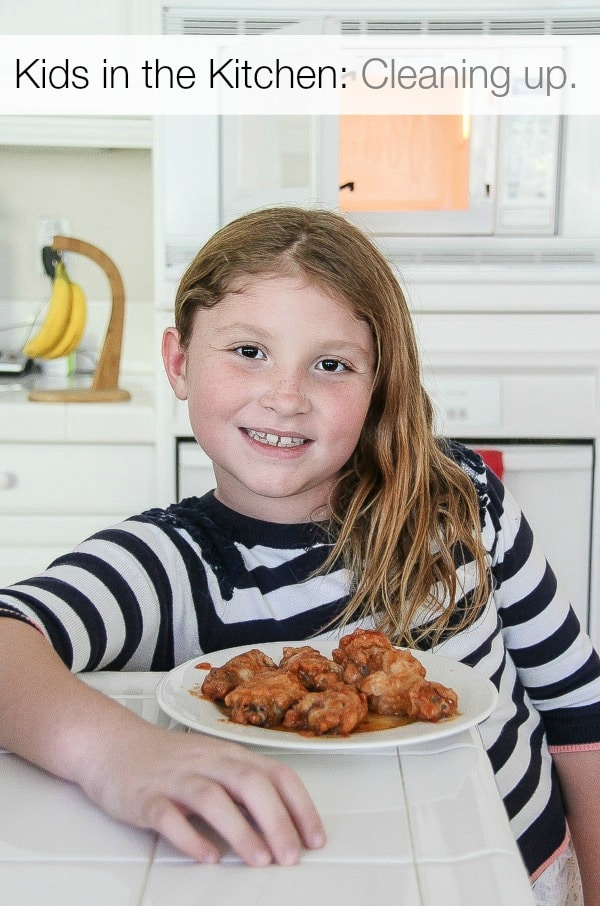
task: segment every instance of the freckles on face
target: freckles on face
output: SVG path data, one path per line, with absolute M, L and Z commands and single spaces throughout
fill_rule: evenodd
M 185 380 L 190 418 L 195 437 L 212 460 L 217 480 L 217 496 L 235 510 L 279 522 L 309 521 L 314 510 L 326 505 L 332 485 L 356 446 L 369 407 L 374 371 L 374 345 L 368 325 L 354 317 L 348 307 L 298 276 L 277 276 L 250 279 L 240 291 L 229 294 L 212 308 L 198 311 L 186 358 Z

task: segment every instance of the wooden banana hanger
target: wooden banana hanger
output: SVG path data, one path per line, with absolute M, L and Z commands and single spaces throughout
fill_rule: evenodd
M 28 398 L 33 401 L 62 402 L 115 402 L 130 400 L 130 393 L 118 386 L 124 320 L 125 298 L 124 285 L 119 271 L 113 261 L 101 250 L 88 242 L 71 237 L 57 235 L 53 239 L 53 247 L 57 252 L 66 251 L 84 255 L 96 262 L 106 274 L 110 286 L 112 302 L 111 313 L 103 345 L 90 388 L 71 388 L 60 390 L 32 390 Z

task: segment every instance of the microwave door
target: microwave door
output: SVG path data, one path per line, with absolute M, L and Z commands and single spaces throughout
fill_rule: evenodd
M 497 120 L 492 116 L 428 115 L 385 116 L 350 115 L 339 117 L 337 203 L 340 210 L 360 226 L 377 235 L 485 235 L 494 232 L 494 176 L 496 164 Z M 323 150 L 322 159 L 328 160 L 329 147 Z

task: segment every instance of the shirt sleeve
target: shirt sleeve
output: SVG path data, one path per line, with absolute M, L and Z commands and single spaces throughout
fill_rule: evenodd
M 515 664 L 519 677 L 544 722 L 550 746 L 587 746 L 600 741 L 600 660 L 533 535 L 531 528 L 511 494 L 493 473 L 488 472 L 488 503 L 495 525 L 495 548 L 492 552 L 493 572 L 496 585 L 494 595 L 502 624 L 505 643 Z
M 67 666 L 74 672 L 102 669 L 164 670 L 173 667 L 173 601 L 177 586 L 177 549 L 164 530 L 148 522 L 127 520 L 86 540 L 71 552 L 55 560 L 45 572 L 0 591 L 0 616 L 23 620 L 37 627 L 48 639 Z

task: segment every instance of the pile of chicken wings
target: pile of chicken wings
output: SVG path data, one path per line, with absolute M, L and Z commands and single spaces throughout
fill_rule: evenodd
M 278 727 L 318 735 L 349 735 L 362 723 L 369 713 L 436 722 L 454 716 L 458 705 L 456 692 L 442 685 L 425 679 L 426 669 L 408 650 L 394 648 L 388 638 L 380 632 L 359 629 L 339 639 L 339 647 L 333 650 L 331 660 L 309 645 L 283 648 L 283 656 L 278 664 L 257 648 L 232 658 L 222 666 L 210 669 L 201 686 L 202 697 L 226 706 L 230 720 L 237 723 L 270 728 Z

